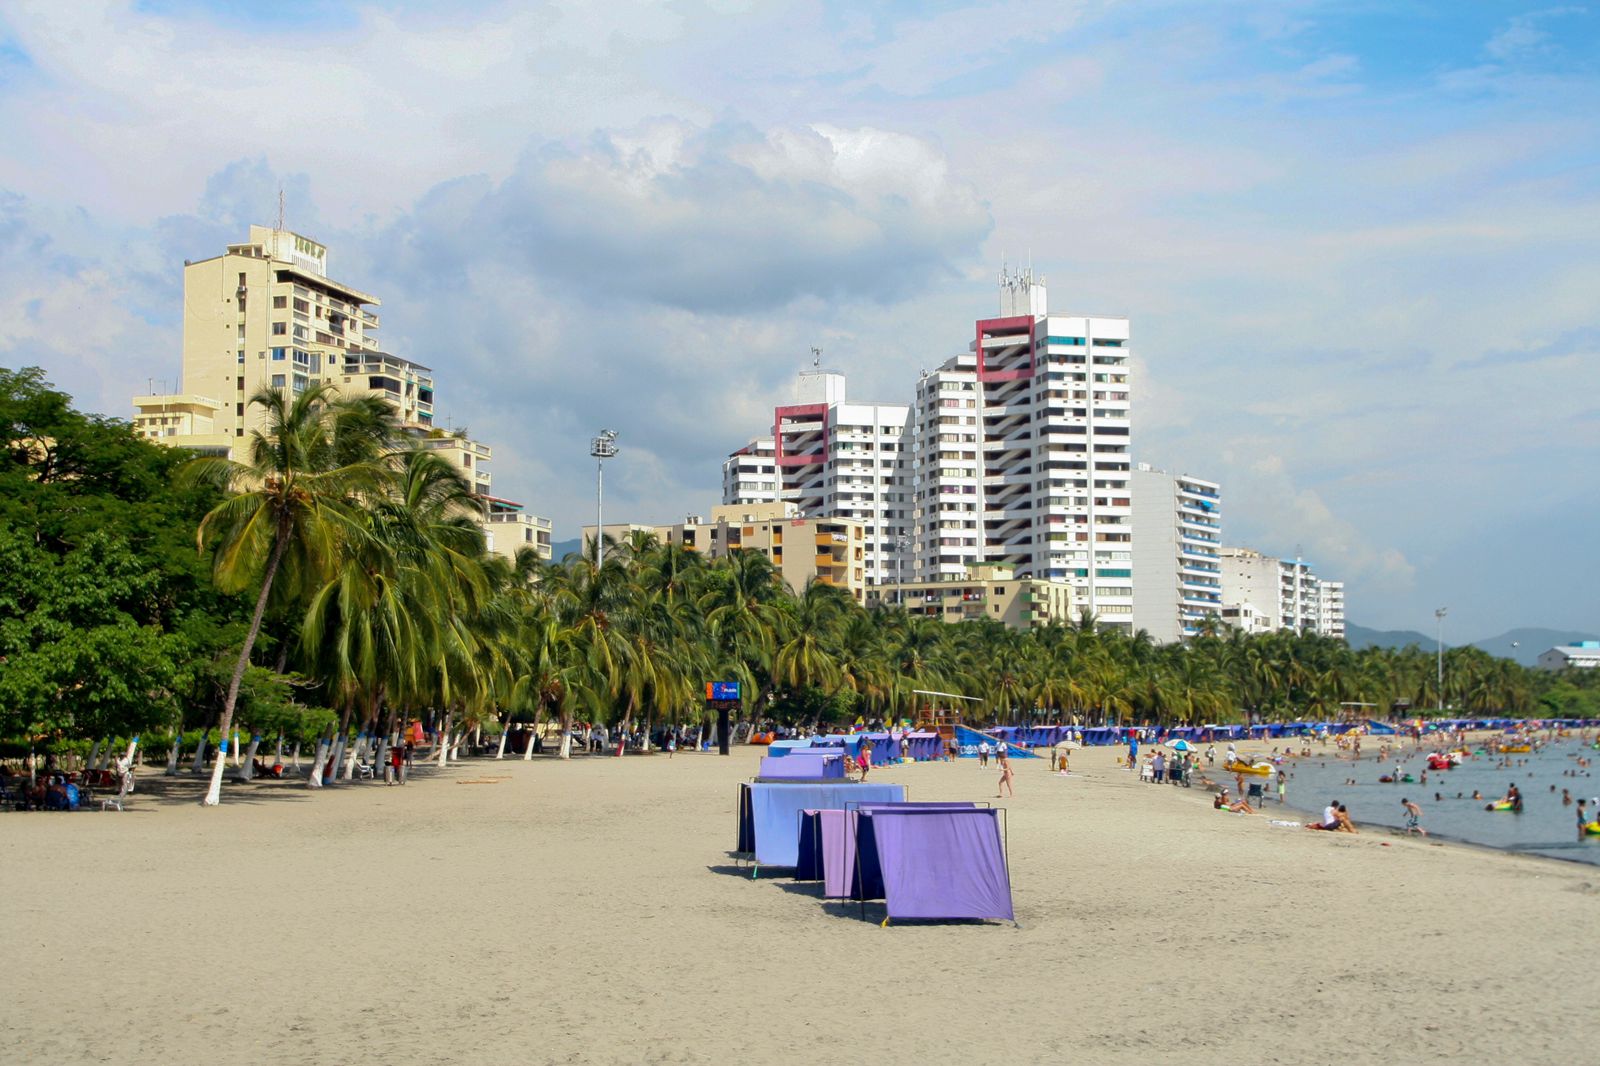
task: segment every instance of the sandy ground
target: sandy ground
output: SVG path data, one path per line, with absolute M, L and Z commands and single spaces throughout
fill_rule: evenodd
M 464 763 L 397 788 L 363 784 L 318 793 L 280 782 L 229 788 L 221 810 L 195 808 L 196 781 L 140 792 L 126 814 L 2 814 L 0 1062 L 772 1063 L 845 1058 L 871 1062 L 1143 1062 L 1176 1060 L 1264 1063 L 1565 1063 L 1596 1060 L 1594 953 L 1600 929 L 1600 870 L 1374 834 L 1345 838 L 1268 826 L 1266 818 L 1214 814 L 1205 793 L 1137 785 L 1105 749 L 1081 753 L 1067 779 L 1020 759 L 1016 799 L 1006 801 L 1018 928 L 1003 924 L 879 926 L 849 906 L 821 903 L 815 886 L 750 876 L 732 864 L 734 783 L 754 772 L 755 750 L 726 759 L 703 755 Z M 992 797 L 995 775 L 970 761 L 875 770 L 923 799 Z

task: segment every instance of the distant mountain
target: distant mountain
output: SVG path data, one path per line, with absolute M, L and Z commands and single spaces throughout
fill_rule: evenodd
M 1371 629 L 1347 622 L 1345 628 L 1347 642 L 1354 649 L 1362 649 L 1371 647 L 1402 648 L 1412 643 L 1426 648 L 1435 646 L 1435 639 L 1417 631 L 1407 630 L 1379 630 Z
M 1472 642 L 1475 646 L 1495 656 L 1511 658 L 1525 665 L 1533 665 L 1540 654 L 1554 646 L 1584 640 L 1596 640 L 1600 638 L 1590 633 L 1532 627 L 1525 627 L 1511 630 L 1498 636 Z
M 1493 656 L 1510 658 L 1524 665 L 1531 666 L 1536 662 L 1538 655 L 1554 646 L 1582 640 L 1598 640 L 1595 635 L 1566 630 L 1526 627 L 1511 630 L 1497 636 L 1470 643 Z M 1346 639 L 1353 649 L 1373 647 L 1402 648 L 1410 644 L 1416 644 L 1424 649 L 1435 648 L 1435 638 L 1417 631 L 1405 630 L 1387 631 L 1370 629 L 1354 624 L 1346 623 Z M 1453 646 L 1446 642 L 1446 648 Z
M 559 562 L 569 553 L 576 553 L 580 551 L 582 537 L 552 543 L 552 560 Z

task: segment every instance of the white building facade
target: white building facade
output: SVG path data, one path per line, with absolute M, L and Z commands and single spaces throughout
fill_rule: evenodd
M 1218 553 L 1223 604 L 1231 608 L 1250 606 L 1261 628 L 1267 631 L 1287 630 L 1296 633 L 1344 638 L 1345 633 L 1344 583 L 1323 579 L 1316 574 L 1311 564 L 1301 559 L 1279 559 L 1244 547 L 1222 547 Z M 1235 612 L 1223 611 L 1225 617 L 1232 618 Z
M 847 401 L 845 376 L 831 371 L 815 370 L 801 373 L 794 403 L 774 408 L 772 437 L 758 437 L 723 462 L 723 501 L 729 505 L 780 502 L 793 504 L 804 518 L 840 518 L 861 522 L 865 530 L 864 565 L 866 585 L 890 584 L 900 579 L 900 539 L 905 533 L 910 507 L 907 497 L 903 447 L 909 408 L 904 404 Z
M 1170 474 L 1140 462 L 1131 473 L 1134 529 L 1134 629 L 1147 631 L 1157 642 L 1168 643 L 1196 636 L 1208 619 L 1220 621 L 1222 609 L 1221 567 L 1217 557 L 1220 544 L 1220 486 L 1216 482 L 1185 474 Z

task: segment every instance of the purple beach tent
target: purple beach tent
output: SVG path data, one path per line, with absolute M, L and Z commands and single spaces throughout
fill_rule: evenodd
M 860 811 L 857 833 L 857 881 L 864 881 L 869 861 L 874 859 L 881 875 L 886 912 L 884 925 L 895 919 L 986 920 L 1015 921 L 1001 812 L 993 808 L 957 808 L 948 806 L 893 805 Z

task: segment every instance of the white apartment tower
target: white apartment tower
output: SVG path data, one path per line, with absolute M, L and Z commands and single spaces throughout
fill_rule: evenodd
M 969 352 L 950 360 L 918 383 L 911 489 L 916 507 L 912 548 L 920 581 L 956 576 L 972 561 L 1011 563 L 1019 577 L 1066 581 L 1074 586 L 1074 603 L 1105 624 L 1131 630 L 1134 608 L 1129 336 L 1127 319 L 1050 313 L 1045 283 L 1027 271 L 1001 274 L 999 317 L 977 321 Z
M 1230 620 L 1252 614 L 1260 631 L 1286 630 L 1299 634 L 1312 634 L 1342 638 L 1345 634 L 1344 583 L 1320 578 L 1309 563 L 1300 558 L 1278 559 L 1244 547 L 1223 547 L 1218 550 L 1224 615 Z
M 778 501 L 778 488 L 775 460 L 775 441 L 771 435 L 752 439 L 747 445 L 731 454 L 723 463 L 723 504 L 728 506 L 766 504 Z
M 892 583 L 900 576 L 898 545 L 909 515 L 902 448 L 909 410 L 906 405 L 847 401 L 844 375 L 815 368 L 800 375 L 794 403 L 774 408 L 772 437 L 758 437 L 723 462 L 723 500 L 727 505 L 781 502 L 793 504 L 802 517 L 851 519 L 863 523 L 865 530 L 865 579 L 867 586 Z
M 1215 482 L 1185 474 L 1170 474 L 1140 462 L 1132 472 L 1133 523 L 1137 531 L 1132 563 L 1137 577 L 1134 589 L 1134 628 L 1146 630 L 1157 642 L 1169 643 L 1197 635 L 1207 619 L 1220 618 L 1222 608 L 1221 573 L 1217 555 L 1220 544 L 1220 486 Z

